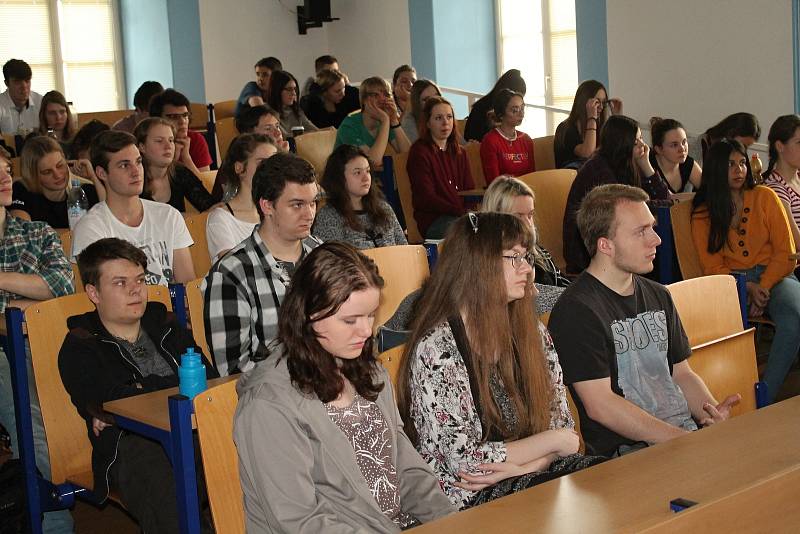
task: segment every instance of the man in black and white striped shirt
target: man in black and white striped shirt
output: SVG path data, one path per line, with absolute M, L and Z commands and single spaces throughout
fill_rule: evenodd
M 250 370 L 255 364 L 255 355 L 261 346 L 266 346 L 277 334 L 278 309 L 287 291 L 290 280 L 298 262 L 322 241 L 310 235 L 316 211 L 318 191 L 313 168 L 308 162 L 290 153 L 278 153 L 260 163 L 252 179 L 252 193 L 261 221 L 250 236 L 231 250 L 212 267 L 204 283 L 204 318 L 208 345 L 221 376 Z

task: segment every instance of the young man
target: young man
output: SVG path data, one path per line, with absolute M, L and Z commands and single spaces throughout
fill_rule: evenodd
M 687 360 L 691 353 L 681 322 L 666 287 L 640 276 L 651 271 L 659 238 L 654 229 L 655 221 L 646 204 L 649 196 L 641 189 L 625 185 L 612 184 L 597 187 L 586 196 L 577 215 L 581 235 L 592 259 L 589 267 L 564 292 L 554 307 L 548 325 L 558 352 L 563 371 L 580 416 L 581 429 L 588 453 L 612 456 L 671 439 L 705 426 L 727 419 L 731 407 L 739 402 L 740 395 L 731 395 L 720 404 L 711 394 L 701 378 L 693 372 Z
M 256 81 L 251 81 L 246 84 L 242 90 L 238 98 L 235 110 L 235 115 L 238 116 L 244 106 L 255 106 L 264 105 L 267 101 L 270 79 L 272 72 L 283 69 L 281 61 L 274 57 L 265 57 L 258 61 L 255 66 Z
M 280 117 L 277 111 L 273 110 L 265 105 L 260 105 L 251 107 L 247 106 L 242 111 L 235 119 L 235 124 L 236 128 L 239 133 L 257 133 L 269 136 L 275 143 L 279 150 L 284 152 L 289 150 L 288 142 L 284 139 L 280 127 Z
M 137 90 L 134 96 L 133 103 L 135 108 L 134 113 L 117 121 L 112 127 L 112 129 L 127 132 L 132 134 L 138 122 L 149 116 L 149 103 L 152 97 L 164 91 L 163 87 L 158 81 L 145 81 Z
M 4 80 L 7 90 L 0 95 L 0 133 L 25 136 L 39 127 L 39 114 L 42 96 L 37 93 L 31 91 L 31 84 L 32 72 L 30 67 L 25 61 L 17 59 L 11 59 L 4 64 L 3 69 Z
M 10 158 L 8 153 L 0 147 L 0 314 L 8 307 L 24 308 L 35 302 L 73 293 L 72 270 L 62 250 L 58 236 L 46 223 L 38 221 L 32 222 L 8 215 L 6 208 L 12 203 L 12 182 Z M 10 434 L 15 454 L 19 454 L 9 361 L 0 344 L 0 422 Z M 37 395 L 31 395 L 31 410 L 36 464 L 46 478 L 50 475 L 49 455 Z M 43 528 L 44 532 L 72 533 L 72 518 L 67 510 L 44 513 Z M 35 392 L 32 370 L 28 356 L 28 373 L 31 391 Z
M 247 371 L 267 355 L 266 346 L 277 334 L 277 313 L 297 263 L 321 242 L 310 235 L 316 211 L 318 190 L 313 169 L 308 162 L 290 153 L 278 153 L 261 163 L 252 178 L 252 194 L 261 222 L 249 237 L 229 252 L 213 266 L 204 283 L 204 319 L 208 344 L 221 375 Z
M 74 229 L 72 253 L 73 261 L 84 248 L 104 237 L 118 237 L 133 243 L 145 253 L 148 259 L 147 284 L 167 285 L 171 282 L 185 283 L 196 278 L 189 249 L 193 242 L 185 223 L 179 212 L 167 204 L 141 199 L 144 177 L 142 159 L 133 136 L 127 133 L 118 131 L 107 131 L 99 134 L 92 142 L 90 156 L 96 175 L 106 190 L 106 200 L 95 205 L 79 220 Z
M 137 520 L 144 532 L 178 532 L 177 506 L 173 473 L 169 460 L 160 444 L 132 433 L 123 433 L 113 422 L 113 417 L 101 409 L 104 402 L 177 386 L 179 382 L 177 372 L 182 354 L 195 345 L 192 336 L 161 303 L 148 303 L 146 281 L 147 256 L 134 245 L 118 238 L 105 238 L 88 245 L 78 257 L 78 265 L 88 296 L 97 310 L 67 319 L 69 332 L 63 342 L 58 358 L 59 371 L 64 385 L 80 415 L 85 419 L 92 445 L 92 464 L 94 476 L 94 492 L 105 501 L 111 488 L 118 492 L 125 507 Z M 205 359 L 207 378 L 218 376 L 214 367 Z
M 172 122 L 175 128 L 175 159 L 179 161 L 196 175 L 200 172 L 209 170 L 212 160 L 206 140 L 202 134 L 189 129 L 189 125 L 191 121 L 190 103 L 187 97 L 174 89 L 168 89 L 151 97 L 149 104 L 149 117 L 162 117 Z

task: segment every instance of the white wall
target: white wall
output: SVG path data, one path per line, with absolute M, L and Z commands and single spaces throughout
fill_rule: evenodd
M 758 117 L 762 130 L 761 142 L 765 143 L 768 128 L 777 116 L 794 112 L 791 0 L 743 0 L 709 1 L 687 0 L 607 0 L 609 91 L 623 98 L 625 113 L 646 124 L 651 116 L 673 117 L 681 121 L 689 132 L 701 133 L 727 115 L 740 111 L 751 112 Z
M 340 60 L 340 67 L 351 80 L 359 81 L 371 76 L 382 76 L 390 80 L 395 68 L 403 64 L 411 64 L 411 51 L 408 0 L 331 0 L 332 16 L 343 19 L 327 24 L 329 52 Z
M 407 0 L 331 0 L 332 16 L 343 20 L 327 23 L 321 28 L 310 28 L 306 35 L 298 35 L 295 11 L 298 0 L 250 0 L 227 2 L 216 0 L 199 0 L 201 35 L 206 98 L 210 102 L 237 98 L 244 84 L 255 77 L 253 66 L 258 59 L 268 56 L 274 56 L 280 59 L 285 69 L 295 75 L 301 85 L 313 72 L 314 58 L 329 53 L 339 58 L 341 68 L 352 80 L 357 81 L 371 75 L 390 77 L 395 67 L 411 61 L 410 38 Z

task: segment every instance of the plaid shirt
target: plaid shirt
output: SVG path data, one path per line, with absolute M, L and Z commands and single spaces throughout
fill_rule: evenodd
M 0 239 L 0 271 L 7 272 L 38 275 L 44 280 L 55 298 L 73 293 L 73 275 L 71 267 L 63 252 L 60 240 L 56 232 L 45 223 L 40 221 L 28 221 L 7 215 L 4 235 Z M 0 290 L 0 313 L 5 311 L 11 300 L 23 299 L 27 297 L 2 290 Z
M 284 268 L 279 265 L 262 240 L 257 226 L 251 236 L 235 247 L 212 267 L 203 284 L 204 300 L 204 320 L 208 346 L 221 376 L 250 370 L 255 365 L 253 355 L 262 343 L 266 345 L 277 336 L 278 310 L 285 295 L 291 278 Z M 302 242 L 303 256 L 322 242 L 310 235 Z

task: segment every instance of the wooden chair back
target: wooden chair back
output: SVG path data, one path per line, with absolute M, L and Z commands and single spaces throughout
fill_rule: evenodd
M 735 277 L 728 275 L 712 275 L 677 282 L 667 286 L 683 325 L 691 347 L 697 346 L 744 330 Z
M 466 152 L 469 166 L 475 189 L 486 189 L 486 180 L 484 174 L 480 152 L 480 143 L 468 143 L 464 148 Z
M 233 140 L 239 133 L 235 126 L 235 120 L 233 117 L 229 117 L 215 121 L 218 150 L 220 155 L 221 161 L 225 158 L 228 149 Z
M 743 399 L 732 409 L 731 415 L 736 416 L 756 409 L 755 385 L 758 380 L 757 357 L 755 350 L 755 328 L 751 328 L 692 348 L 692 354 L 688 361 L 691 367 L 703 380 L 715 398 L 720 402 L 731 394 L 740 393 Z
M 204 301 L 202 289 L 202 284 L 205 277 L 200 277 L 185 284 L 185 290 L 189 313 L 189 322 L 195 343 L 209 359 L 209 361 L 213 361 L 213 356 L 210 352 L 207 342 L 204 319 Z
M 194 398 L 195 416 L 208 495 L 214 525 L 216 532 L 228 534 L 244 534 L 245 530 L 243 495 L 239 481 L 238 456 L 233 437 L 233 420 L 238 401 L 236 389 L 237 380 L 232 380 L 208 389 Z
M 92 311 L 94 306 L 85 293 L 66 296 L 33 304 L 24 312 L 37 391 L 47 438 L 51 468 L 51 479 L 56 485 L 68 480 L 87 488 L 92 488 L 91 459 L 92 448 L 88 438 L 86 424 L 74 407 L 62 383 L 58 367 L 58 354 L 68 331 L 67 319 L 72 316 Z M 171 310 L 170 294 L 168 288 L 161 286 L 148 286 L 148 300 L 164 303 Z
M 402 344 L 385 351 L 379 354 L 378 358 L 380 362 L 387 371 L 396 397 L 397 393 L 397 383 L 400 367 L 400 366 L 405 348 L 405 344 Z
M 18 181 L 21 177 L 21 157 L 15 157 L 11 159 L 11 165 L 13 181 Z
M 134 113 L 135 110 L 129 109 L 124 109 L 118 110 L 79 113 L 77 119 L 78 128 L 82 127 L 93 120 L 97 120 L 111 127 L 118 121 Z
M 534 172 L 518 177 L 534 191 L 536 222 L 539 242 L 551 253 L 554 263 L 563 271 L 566 264 L 563 254 L 563 222 L 566 209 L 568 195 L 577 172 L 570 169 L 553 169 Z
M 225 101 L 221 101 L 213 104 L 214 120 L 216 121 L 227 118 L 235 117 L 235 111 L 237 100 L 227 100 Z
M 204 276 L 209 270 L 211 266 L 211 260 L 206 235 L 206 227 L 208 216 L 208 212 L 193 214 L 187 214 L 184 218 L 186 224 L 194 243 L 190 248 L 190 253 L 195 270 L 195 273 Z
M 72 237 L 70 229 L 55 229 L 61 241 L 62 247 L 65 257 L 69 260 L 71 259 L 72 249 Z M 85 292 L 83 283 L 76 263 L 71 263 L 73 274 L 73 280 L 75 289 L 75 293 L 81 293 Z
M 691 231 L 691 223 L 692 203 L 689 201 L 683 201 L 673 205 L 670 209 L 670 215 L 674 244 L 680 270 L 684 280 L 703 276 L 703 272 L 699 257 L 694 244 Z
M 203 103 L 190 103 L 189 109 L 190 113 L 190 120 L 189 129 L 200 131 L 205 131 L 208 127 L 209 118 L 207 104 Z
M 394 314 L 402 300 L 415 290 L 420 288 L 429 275 L 429 270 L 426 251 L 424 247 L 419 245 L 401 245 L 387 247 L 375 248 L 361 251 L 375 261 L 380 274 L 384 281 L 384 286 L 381 292 L 381 301 L 375 317 L 375 327 L 382 325 Z
M 467 119 L 457 119 L 456 122 L 456 128 L 460 137 L 463 139 L 464 135 L 465 126 Z
M 218 170 L 201 171 L 199 177 L 204 186 L 210 194 L 213 190 Z
M 688 361 L 693 370 L 703 379 L 713 395 L 720 401 L 729 395 L 737 392 L 742 395 L 742 401 L 732 412 L 736 415 L 755 409 L 756 403 L 754 385 L 758 380 L 757 361 L 753 328 L 744 331 L 735 278 L 729 275 L 713 275 L 690 279 L 667 285 L 670 292 L 692 348 L 692 354 Z
M 393 161 L 396 185 L 406 226 L 407 235 L 407 239 L 410 244 L 421 244 L 423 240 L 414 217 L 414 213 L 412 195 L 410 181 L 407 170 L 407 165 L 408 153 L 403 153 L 393 156 Z
M 556 169 L 554 151 L 554 136 L 550 135 L 533 139 L 534 147 L 535 169 L 538 171 Z
M 308 161 L 313 167 L 317 175 L 317 180 L 320 180 L 329 156 L 333 151 L 335 143 L 337 131 L 334 129 L 325 129 L 317 131 L 305 133 L 295 138 L 296 150 L 297 155 Z

